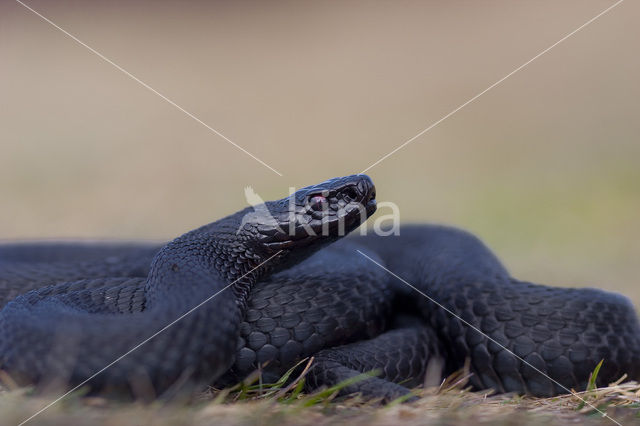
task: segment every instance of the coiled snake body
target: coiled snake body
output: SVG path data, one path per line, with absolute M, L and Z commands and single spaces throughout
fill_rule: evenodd
M 408 386 L 421 384 L 427 372 L 439 378 L 461 368 L 468 359 L 473 387 L 546 396 L 585 388 L 591 370 L 604 358 L 597 383 L 605 384 L 627 373 L 629 378 L 640 378 L 640 327 L 632 304 L 622 296 L 594 289 L 556 288 L 514 280 L 496 258 L 476 237 L 457 229 L 429 225 L 403 226 L 397 236 L 369 235 L 340 239 L 375 211 L 375 189 L 369 177 L 354 175 L 307 187 L 282 200 L 265 203 L 261 209 L 247 209 L 190 232 L 162 246 L 139 244 L 0 244 L 0 366 L 20 383 L 71 385 L 87 382 L 94 390 L 123 389 L 135 392 L 150 388 L 158 395 L 170 389 L 199 389 L 206 385 L 233 383 L 260 367 L 266 376 L 276 377 L 307 356 L 315 356 L 306 380 L 308 388 L 329 385 L 374 369 L 380 375 L 357 382 L 343 390 L 389 400 L 408 393 Z

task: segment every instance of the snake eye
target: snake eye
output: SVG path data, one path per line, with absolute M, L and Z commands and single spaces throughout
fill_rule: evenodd
M 319 211 L 323 210 L 324 205 L 326 204 L 327 200 L 324 196 L 320 195 L 315 195 L 311 197 L 310 196 L 309 202 L 308 202 L 311 209 L 314 210 Z
M 343 191 L 343 195 L 345 196 L 346 201 L 351 201 L 356 199 L 358 195 L 358 193 L 354 187 L 348 187 Z

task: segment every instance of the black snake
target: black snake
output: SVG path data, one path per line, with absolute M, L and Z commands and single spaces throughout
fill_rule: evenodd
M 388 400 L 408 393 L 408 387 L 421 384 L 427 371 L 438 378 L 460 369 L 468 359 L 474 388 L 547 396 L 585 387 L 591 371 L 604 358 L 597 383 L 604 384 L 626 374 L 631 378 L 640 378 L 640 327 L 633 307 L 626 297 L 594 289 L 555 288 L 512 279 L 499 261 L 477 238 L 463 231 L 442 226 L 418 225 L 401 227 L 399 235 L 340 238 L 357 227 L 375 211 L 375 186 L 366 175 L 354 175 L 303 188 L 289 197 L 244 210 L 182 235 L 165 245 L 92 243 L 29 243 L 0 245 L 0 344 L 0 367 L 19 383 L 72 386 L 86 382 L 95 391 L 153 389 L 155 396 L 172 391 L 233 383 L 260 367 L 267 378 L 276 377 L 306 357 L 315 357 L 306 379 L 308 388 L 334 384 L 372 369 L 380 373 L 343 390 Z

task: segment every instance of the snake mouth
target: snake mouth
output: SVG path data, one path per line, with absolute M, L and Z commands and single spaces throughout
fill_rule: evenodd
M 375 198 L 372 198 L 372 199 L 367 202 L 365 206 L 365 207 L 367 214 L 368 217 L 372 215 L 377 209 L 377 203 Z M 375 197 L 375 193 L 374 196 Z

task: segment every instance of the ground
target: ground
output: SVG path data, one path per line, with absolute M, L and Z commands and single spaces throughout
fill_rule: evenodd
M 358 397 L 340 398 L 336 396 L 337 388 L 325 389 L 309 394 L 301 393 L 302 375 L 286 386 L 281 383 L 270 385 L 245 383 L 228 390 L 211 390 L 188 402 L 156 402 L 149 404 L 116 401 L 84 396 L 82 391 L 72 394 L 37 414 L 61 394 L 47 397 L 39 396 L 27 389 L 5 390 L 0 397 L 0 417 L 4 424 L 20 424 L 34 415 L 27 423 L 34 425 L 159 425 L 311 425 L 338 424 L 361 425 L 380 425 L 395 424 L 414 425 L 433 424 L 444 425 L 489 424 L 493 425 L 576 424 L 640 424 L 640 385 L 636 382 L 615 383 L 607 387 L 551 398 L 536 398 L 513 395 L 492 395 L 490 391 L 472 392 L 466 386 L 466 375 L 461 373 L 448 378 L 440 386 L 416 391 L 421 397 L 418 401 L 409 403 L 397 401 L 384 405 L 374 401 L 364 401 Z M 11 388 L 11 382 L 4 376 L 5 388 Z

